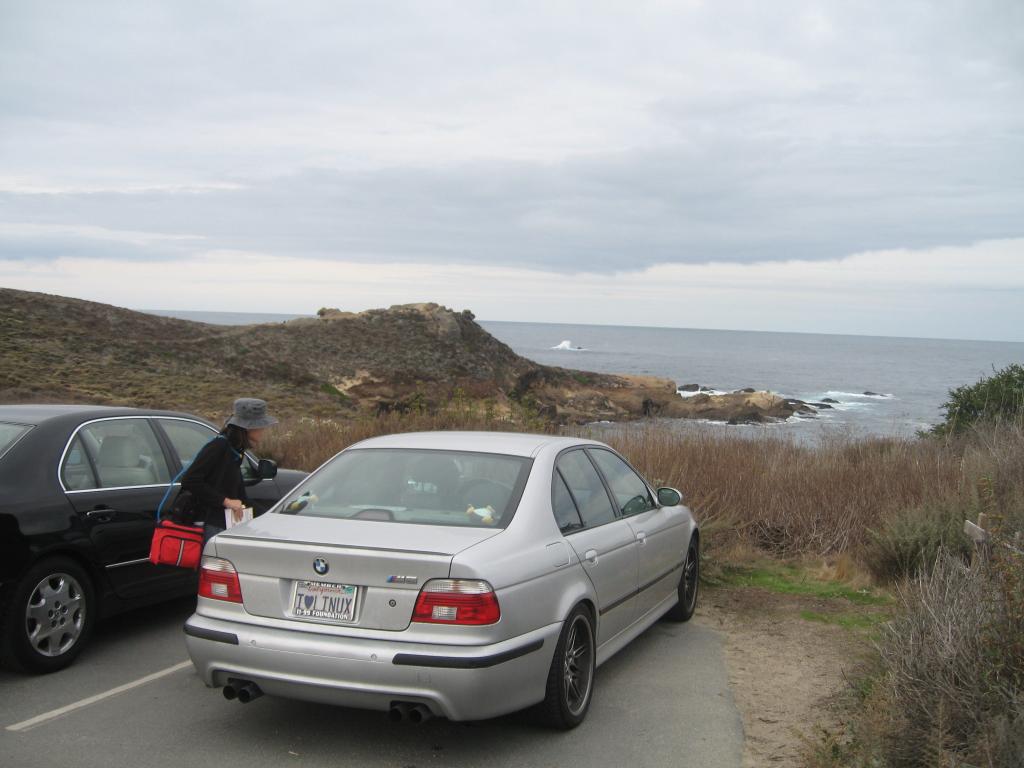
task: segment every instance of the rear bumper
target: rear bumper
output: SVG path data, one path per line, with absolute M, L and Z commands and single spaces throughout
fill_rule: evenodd
M 423 703 L 438 715 L 454 720 L 481 720 L 518 710 L 543 700 L 550 662 L 561 626 L 556 624 L 501 642 L 484 646 L 462 646 L 371 640 L 273 628 L 194 615 L 185 624 L 186 644 L 195 668 L 208 686 L 221 687 L 231 678 L 251 680 L 269 695 L 368 709 L 387 710 L 396 701 Z

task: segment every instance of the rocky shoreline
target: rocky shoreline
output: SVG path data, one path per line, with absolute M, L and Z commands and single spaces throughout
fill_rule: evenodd
M 578 423 L 596 421 L 627 421 L 653 417 L 712 421 L 731 425 L 776 423 L 793 418 L 812 418 L 822 409 L 830 408 L 828 404 L 818 405 L 751 388 L 730 392 L 723 392 L 696 385 L 679 386 L 671 380 L 647 376 L 617 376 L 613 385 L 603 382 L 588 386 L 576 386 L 565 389 L 556 386 L 538 387 L 532 392 L 538 401 L 547 404 L 547 415 L 563 423 Z

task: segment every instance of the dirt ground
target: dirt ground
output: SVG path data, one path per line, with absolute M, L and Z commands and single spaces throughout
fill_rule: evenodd
M 704 590 L 697 620 L 726 634 L 726 658 L 733 694 L 743 717 L 745 732 L 744 768 L 804 765 L 810 742 L 815 742 L 818 725 L 836 732 L 841 724 L 841 701 L 871 645 L 865 633 L 801 617 L 801 610 L 825 615 L 859 610 L 847 604 L 806 596 L 778 594 L 757 587 L 719 587 Z

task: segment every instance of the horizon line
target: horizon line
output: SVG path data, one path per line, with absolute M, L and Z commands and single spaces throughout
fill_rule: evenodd
M 1024 339 L 1005 339 L 992 338 L 988 339 L 961 337 L 888 335 L 884 334 L 752 329 L 649 325 L 626 323 L 620 324 L 576 322 L 563 322 L 539 320 L 533 321 L 486 319 L 478 317 L 474 315 L 477 323 L 496 323 L 528 325 L 579 326 L 601 328 L 625 328 L 736 333 L 755 333 L 812 336 L 832 336 L 875 339 L 896 339 L 930 341 L 947 341 L 993 343 L 1024 344 Z M 223 315 L 260 315 L 294 319 L 305 318 L 316 318 L 317 314 L 225 310 L 137 309 L 135 311 L 151 314 L 168 313 L 181 313 Z

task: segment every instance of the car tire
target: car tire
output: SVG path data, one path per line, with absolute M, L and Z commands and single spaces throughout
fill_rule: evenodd
M 596 663 L 596 645 L 593 621 L 590 611 L 583 605 L 578 605 L 565 621 L 557 642 L 547 680 L 545 700 L 539 705 L 539 714 L 546 725 L 562 730 L 567 730 L 577 727 L 585 718 L 592 700 Z
M 690 541 L 678 587 L 678 602 L 664 615 L 668 620 L 676 622 L 685 622 L 691 619 L 696 608 L 699 589 L 700 573 L 699 540 L 694 535 Z
M 70 665 L 88 642 L 97 615 L 97 606 L 92 581 L 87 572 L 73 560 L 63 557 L 53 557 L 37 562 L 3 597 L 2 616 L 0 620 L 0 655 L 5 666 L 34 673 L 54 672 Z

